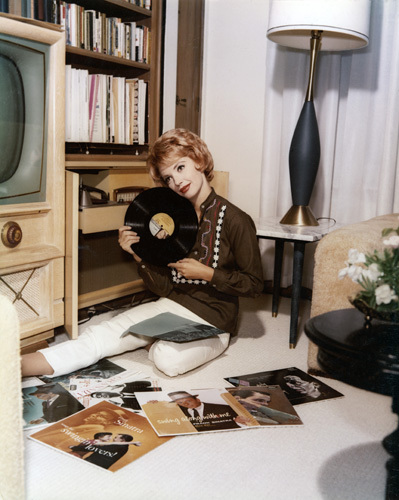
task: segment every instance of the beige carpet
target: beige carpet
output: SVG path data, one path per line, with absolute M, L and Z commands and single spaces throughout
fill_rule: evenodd
M 26 439 L 26 500 L 109 500 L 113 499 L 124 500 L 203 500 L 211 498 L 226 500 L 254 499 L 277 500 L 281 499 L 372 500 L 384 499 L 385 465 L 388 455 L 382 447 L 380 440 L 396 428 L 397 419 L 391 412 L 391 401 L 388 397 L 361 390 L 331 379 L 321 379 L 344 394 L 343 398 L 295 406 L 304 426 L 253 429 L 237 432 L 227 432 L 177 437 L 117 472 L 113 473 L 95 468 Z M 143 350 L 112 358 L 126 368 L 134 367 L 155 378 L 164 389 L 224 387 L 223 377 L 295 366 L 303 370 L 307 369 L 308 340 L 303 332 L 295 349 L 289 349 L 289 299 L 282 299 L 278 318 L 271 317 L 271 296 L 264 295 L 255 301 L 243 300 L 240 336 L 234 340 L 224 355 L 205 366 L 178 378 L 171 379 L 158 372 L 148 360 L 147 352 Z M 309 314 L 309 303 L 303 303 L 301 329 Z M 99 316 L 90 321 L 99 321 Z

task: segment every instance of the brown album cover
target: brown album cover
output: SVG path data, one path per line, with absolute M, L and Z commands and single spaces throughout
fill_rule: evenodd
M 121 408 L 107 401 L 102 401 L 29 436 L 28 438 L 82 461 L 83 466 L 88 464 L 102 468 L 109 471 L 114 472 L 129 464 L 150 451 L 167 442 L 171 438 L 157 436 L 146 418 L 126 409 Z

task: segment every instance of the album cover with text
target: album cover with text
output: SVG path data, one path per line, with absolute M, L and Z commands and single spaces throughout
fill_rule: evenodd
M 119 407 L 106 401 L 102 401 L 95 405 L 47 427 L 29 436 L 30 439 L 54 449 L 82 462 L 83 468 L 87 464 L 101 468 L 108 471 L 115 472 L 126 466 L 150 451 L 167 442 L 171 437 L 160 437 L 156 434 L 146 418 L 130 411 Z
M 192 390 L 163 391 L 152 393 L 137 393 L 136 396 L 144 412 L 157 434 L 161 436 L 188 434 L 194 434 L 200 432 L 209 432 L 247 429 L 261 426 L 256 420 L 235 398 L 224 389 L 198 389 Z

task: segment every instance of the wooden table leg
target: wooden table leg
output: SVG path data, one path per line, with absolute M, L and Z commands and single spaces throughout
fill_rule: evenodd
M 284 249 L 284 241 L 280 239 L 275 239 L 275 255 L 274 264 L 273 287 L 272 312 L 272 317 L 277 317 L 278 312 L 279 300 L 281 281 L 281 274 L 283 257 Z
M 297 340 L 297 334 L 299 310 L 299 306 L 301 293 L 303 267 L 305 248 L 305 243 L 301 241 L 296 241 L 294 244 L 293 273 L 292 297 L 291 302 L 290 334 L 290 348 L 295 348 Z

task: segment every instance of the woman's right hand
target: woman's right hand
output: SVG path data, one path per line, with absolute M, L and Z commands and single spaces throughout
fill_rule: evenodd
M 136 261 L 140 262 L 141 258 L 135 254 L 131 248 L 131 244 L 132 245 L 139 242 L 140 238 L 137 233 L 131 230 L 130 226 L 123 226 L 119 228 L 119 235 L 118 242 L 122 249 L 130 254 L 134 257 Z

